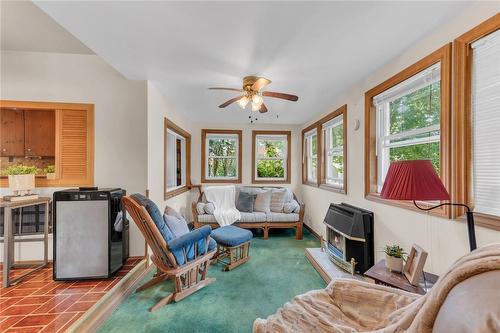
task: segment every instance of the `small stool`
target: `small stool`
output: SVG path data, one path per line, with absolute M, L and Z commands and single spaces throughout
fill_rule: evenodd
M 230 225 L 213 230 L 211 236 L 217 243 L 218 248 L 216 256 L 216 260 L 226 265 L 223 270 L 227 271 L 231 270 L 246 262 L 250 259 L 249 254 L 250 241 L 253 236 L 251 231 Z M 229 261 L 222 260 L 229 257 Z

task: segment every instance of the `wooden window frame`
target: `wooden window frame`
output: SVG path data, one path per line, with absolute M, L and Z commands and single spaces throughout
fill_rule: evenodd
M 186 131 L 176 124 L 168 119 L 164 117 L 164 199 L 166 200 L 181 194 L 190 190 L 191 186 L 191 137 L 190 133 Z M 167 173 L 168 169 L 167 164 L 167 130 L 170 130 L 181 136 L 185 139 L 185 165 L 186 169 L 185 172 L 186 184 L 170 191 L 167 190 Z
M 344 105 L 339 108 L 321 119 L 319 123 L 318 131 L 320 132 L 321 145 L 321 149 L 320 182 L 320 188 L 321 188 L 334 192 L 345 194 L 347 194 L 347 147 L 348 142 L 347 135 L 347 105 Z M 325 139 L 323 136 L 323 130 L 322 128 L 323 124 L 339 116 L 342 116 L 343 125 L 343 155 L 344 161 L 343 165 L 344 169 L 342 189 L 328 184 L 326 182 L 326 169 L 324 164 L 326 160 L 325 151 Z
M 347 147 L 348 143 L 347 132 L 347 105 L 345 104 L 302 130 L 302 184 L 316 187 L 338 193 L 347 194 L 347 182 L 348 164 Z M 344 165 L 344 170 L 343 189 L 342 189 L 326 184 L 324 174 L 324 166 L 323 164 L 325 159 L 324 154 L 322 125 L 340 115 L 343 115 L 343 127 L 344 139 L 343 143 Z M 305 142 L 305 135 L 310 131 L 316 129 L 317 137 L 317 182 L 315 183 L 307 181 L 307 170 Z
M 283 131 L 261 130 L 253 130 L 252 133 L 252 184 L 266 184 L 270 183 L 277 184 L 290 184 L 291 174 L 291 131 Z M 287 143 L 286 174 L 285 179 L 275 179 L 277 180 L 267 179 L 265 180 L 257 179 L 256 174 L 256 150 L 257 136 L 259 135 L 277 135 L 286 136 Z
M 451 163 L 452 159 L 451 152 L 451 74 L 452 64 L 451 60 L 452 48 L 451 42 L 442 47 L 408 67 L 365 93 L 365 159 L 364 163 L 365 173 L 364 177 L 365 187 L 365 198 L 369 200 L 391 205 L 416 211 L 420 211 L 411 202 L 382 199 L 377 191 L 377 159 L 375 154 L 376 150 L 376 113 L 372 103 L 374 97 L 424 70 L 429 67 L 439 62 L 441 63 L 440 68 L 441 77 L 440 81 L 441 91 L 440 142 L 441 173 L 440 177 L 448 191 L 451 193 Z M 447 206 L 432 210 L 430 214 L 447 218 L 451 218 L 451 209 Z M 422 202 L 424 206 L 433 204 Z
M 211 129 L 202 129 L 201 136 L 201 174 L 201 183 L 242 183 L 242 130 Z M 206 138 L 208 134 L 232 134 L 238 136 L 238 157 L 237 155 L 238 163 L 238 177 L 235 179 L 207 179 L 206 174 Z
M 301 146 L 302 144 L 302 184 L 311 186 L 318 187 L 320 183 L 319 165 L 320 161 L 320 156 L 319 151 L 321 144 L 319 141 L 320 135 L 318 132 L 316 122 L 302 130 L 302 135 L 301 137 L 302 141 Z M 312 130 L 316 130 L 317 142 L 317 155 L 316 182 L 309 181 L 308 176 L 308 170 L 307 155 L 306 157 L 307 151 L 306 144 L 305 142 L 306 134 Z
M 453 69 L 454 81 L 454 109 L 455 115 L 453 123 L 454 130 L 453 143 L 453 150 L 454 154 L 453 167 L 455 171 L 454 176 L 454 189 L 453 196 L 455 202 L 464 203 L 473 208 L 474 202 L 472 180 L 472 131 L 471 88 L 472 51 L 471 44 L 480 39 L 500 29 L 500 14 L 497 14 L 455 39 L 453 43 L 454 55 Z M 475 220 L 474 224 L 500 231 L 500 217 L 478 213 L 474 213 Z M 455 207 L 452 211 L 452 218 L 465 219 L 465 210 L 459 207 Z
M 56 179 L 48 179 L 45 177 L 35 177 L 35 186 L 40 187 L 82 186 L 94 186 L 94 104 L 74 103 L 50 102 L 19 101 L 9 100 L 0 100 L 0 107 L 4 108 L 32 110 L 55 110 L 56 124 L 56 136 L 55 159 Z M 62 112 L 66 110 L 71 111 L 85 111 L 87 116 L 86 146 L 88 146 L 86 158 L 87 164 L 85 180 L 64 179 L 60 179 L 61 165 L 62 161 L 60 155 L 61 149 L 61 143 L 59 139 L 62 131 L 60 124 Z M 0 188 L 5 188 L 9 186 L 7 176 L 0 176 Z

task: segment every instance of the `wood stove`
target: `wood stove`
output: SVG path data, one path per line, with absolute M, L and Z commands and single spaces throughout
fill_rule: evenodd
M 331 204 L 324 219 L 324 223 L 326 226 L 326 238 L 323 242 L 322 247 L 332 261 L 339 266 L 352 274 L 357 273 L 363 273 L 374 265 L 373 213 L 363 209 L 343 203 L 339 204 Z

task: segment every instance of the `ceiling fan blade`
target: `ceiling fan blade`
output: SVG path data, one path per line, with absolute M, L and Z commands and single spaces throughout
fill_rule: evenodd
M 267 79 L 263 78 L 258 78 L 253 84 L 251 88 L 254 91 L 258 91 L 260 90 L 267 85 L 271 83 L 271 81 Z
M 243 89 L 230 88 L 218 87 L 211 87 L 207 89 L 214 90 L 225 90 L 234 91 L 243 92 Z
M 259 110 L 260 113 L 264 113 L 268 112 L 268 110 L 266 106 L 265 107 L 264 103 L 262 103 Z
M 227 101 L 220 105 L 219 104 L 219 108 L 224 108 L 233 103 L 237 101 L 243 97 L 245 96 L 242 95 L 240 96 L 238 96 Z
M 294 95 L 276 92 L 265 91 L 263 93 L 262 91 L 262 96 L 264 96 L 278 98 L 292 101 L 296 101 L 298 100 L 298 96 Z

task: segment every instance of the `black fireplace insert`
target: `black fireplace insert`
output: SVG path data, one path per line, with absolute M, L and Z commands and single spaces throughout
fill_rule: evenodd
M 329 208 L 325 217 L 324 222 L 327 228 L 326 233 L 326 239 L 323 246 L 332 261 L 344 269 L 352 273 L 363 273 L 374 265 L 374 238 L 373 229 L 374 217 L 373 212 L 344 203 L 336 204 L 332 203 Z

